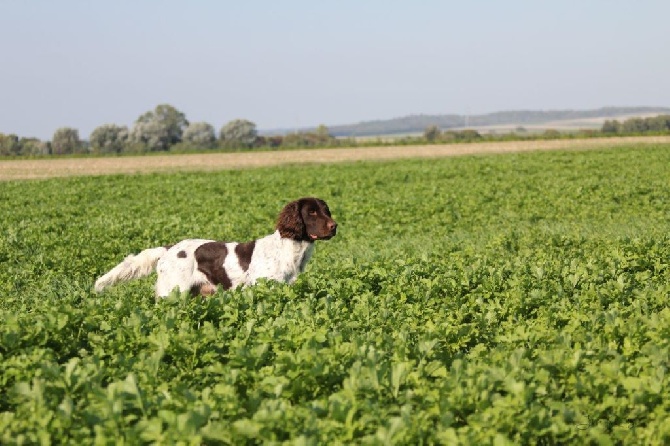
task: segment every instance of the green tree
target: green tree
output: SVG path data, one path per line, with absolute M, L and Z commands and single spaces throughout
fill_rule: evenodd
M 184 130 L 183 137 L 183 142 L 191 146 L 198 148 L 211 148 L 215 146 L 216 139 L 214 127 L 210 124 L 205 122 L 193 122 Z
M 315 133 L 319 140 L 326 142 L 333 138 L 329 131 L 328 127 L 323 124 L 321 124 L 316 128 Z
M 146 150 L 153 151 L 165 151 L 169 149 L 170 145 L 170 138 L 167 127 L 156 121 L 146 121 L 144 122 L 136 122 L 131 131 L 128 140 L 134 147 L 131 151 L 142 151 Z
M 50 154 L 50 147 L 48 143 L 40 140 L 36 138 L 20 138 L 21 154 L 24 155 L 46 155 Z
M 120 126 L 113 124 L 105 124 L 95 128 L 90 137 L 90 144 L 93 151 L 99 153 L 119 153 L 123 151 L 129 137 L 129 132 L 127 126 Z
M 622 133 L 645 133 L 648 129 L 647 125 L 644 119 L 640 118 L 631 118 L 624 121 L 621 127 Z
M 242 147 L 247 148 L 251 147 L 255 144 L 257 137 L 256 125 L 252 122 L 244 119 L 236 119 L 225 124 L 220 130 L 220 142 L 225 147 L 233 147 L 238 148 Z
M 546 129 L 543 134 L 544 138 L 551 139 L 557 139 L 561 137 L 561 133 L 558 130 L 554 129 Z
M 314 132 L 310 132 L 306 134 L 306 138 L 309 142 L 309 146 L 323 146 L 334 145 L 338 141 L 330 133 L 330 131 L 327 126 L 321 124 L 316 128 Z
M 603 124 L 601 131 L 602 133 L 613 134 L 619 133 L 621 130 L 621 124 L 616 120 L 606 120 Z
M 149 111 L 140 116 L 136 121 L 129 138 L 131 143 L 144 145 L 149 150 L 153 151 L 168 150 L 170 146 L 181 141 L 184 130 L 189 124 L 184 114 L 169 104 L 160 104 L 153 111 Z
M 463 140 L 470 141 L 481 139 L 481 136 L 478 131 L 471 129 L 467 129 L 459 132 L 458 131 L 459 138 Z
M 0 133 L 0 155 L 5 156 L 17 155 L 20 154 L 21 148 L 18 136 L 13 134 L 7 135 Z
M 423 135 L 425 140 L 429 142 L 433 142 L 439 139 L 441 135 L 441 132 L 438 126 L 434 125 L 433 125 L 426 127 L 426 128 Z
M 77 129 L 66 127 L 57 129 L 51 141 L 52 153 L 58 155 L 63 154 L 82 153 L 86 150 L 79 137 L 79 133 Z
M 665 132 L 670 130 L 670 115 L 658 115 L 658 116 L 647 118 L 647 127 L 649 131 L 658 132 Z

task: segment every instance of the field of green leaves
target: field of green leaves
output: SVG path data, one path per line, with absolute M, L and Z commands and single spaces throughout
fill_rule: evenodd
M 575 151 L 291 167 L 209 173 L 87 177 L 0 184 L 0 444 L 274 444 L 318 445 L 325 444 L 668 444 L 670 434 L 670 145 L 658 145 L 583 152 Z M 326 199 L 339 225 L 338 237 L 319 244 L 306 272 L 291 286 L 269 282 L 203 299 L 177 295 L 155 302 L 152 277 L 120 285 L 98 296 L 92 292 L 93 281 L 129 253 L 194 237 L 244 241 L 271 233 L 278 210 L 287 202 L 309 194 Z

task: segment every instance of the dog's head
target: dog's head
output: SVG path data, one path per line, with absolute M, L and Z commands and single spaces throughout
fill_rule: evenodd
M 330 211 L 326 202 L 320 199 L 308 197 L 297 200 L 286 205 L 279 215 L 276 227 L 282 238 L 288 238 L 301 241 L 327 240 L 336 235 L 337 223 L 332 219 Z

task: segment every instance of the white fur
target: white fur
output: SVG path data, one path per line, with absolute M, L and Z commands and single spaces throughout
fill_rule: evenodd
M 130 255 L 125 258 L 123 262 L 119 264 L 107 273 L 98 279 L 95 284 L 95 288 L 96 292 L 100 292 L 105 288 L 122 281 L 126 281 L 146 276 L 152 272 L 160 258 L 168 251 L 165 247 L 158 247 L 145 250 L 136 255 Z
M 209 283 L 208 279 L 198 268 L 194 253 L 198 247 L 213 240 L 189 239 L 180 242 L 169 248 L 154 248 L 145 250 L 134 256 L 129 256 L 121 263 L 96 281 L 95 289 L 98 293 L 106 287 L 119 282 L 149 275 L 155 267 L 158 274 L 156 285 L 156 295 L 163 298 L 175 289 L 186 292 L 197 286 Z M 314 243 L 307 241 L 298 241 L 281 237 L 278 230 L 273 233 L 256 241 L 247 272 L 243 270 L 235 253 L 236 242 L 226 243 L 227 253 L 223 266 L 232 284 L 232 288 L 254 284 L 258 279 L 264 278 L 292 284 L 303 271 L 313 252 Z M 178 252 L 185 252 L 187 257 L 177 257 Z

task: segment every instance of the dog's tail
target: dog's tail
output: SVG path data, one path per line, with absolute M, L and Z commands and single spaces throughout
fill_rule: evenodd
M 94 287 L 96 292 L 100 292 L 105 288 L 119 282 L 126 281 L 146 276 L 153 272 L 159 259 L 166 253 L 168 248 L 164 247 L 145 249 L 137 255 L 129 255 L 123 261 L 97 280 Z

